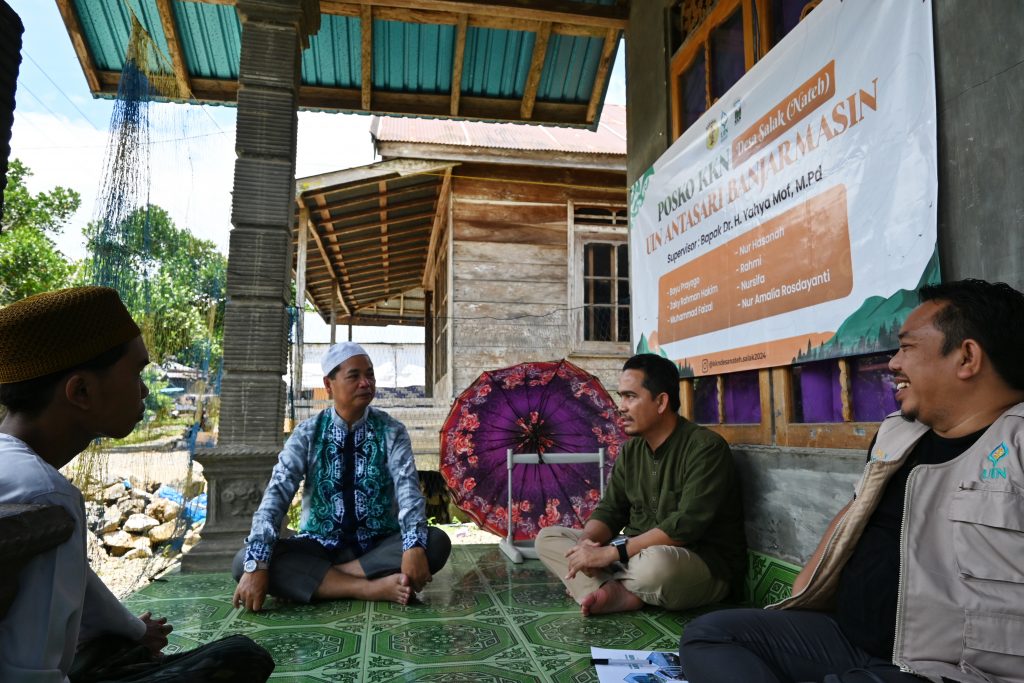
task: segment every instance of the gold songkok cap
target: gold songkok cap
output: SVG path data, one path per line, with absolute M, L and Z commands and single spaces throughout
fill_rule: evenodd
M 75 367 L 121 344 L 133 339 L 141 333 L 115 289 L 90 286 L 65 289 L 31 296 L 0 309 L 0 384 L 17 383 Z

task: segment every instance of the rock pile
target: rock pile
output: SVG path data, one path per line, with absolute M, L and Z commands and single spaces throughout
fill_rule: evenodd
M 91 558 L 97 552 L 127 560 L 150 558 L 155 554 L 172 555 L 181 550 L 186 551 L 198 541 L 200 526 L 189 528 L 190 522 L 181 515 L 181 506 L 176 502 L 153 495 L 162 486 L 158 483 L 137 484 L 130 478 L 117 478 L 106 482 L 98 496 L 86 501 L 87 532 Z

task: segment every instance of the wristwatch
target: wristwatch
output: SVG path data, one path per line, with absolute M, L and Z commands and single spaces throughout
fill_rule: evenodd
M 618 550 L 619 558 L 619 562 L 624 565 L 628 565 L 629 557 L 627 549 L 628 537 L 620 537 L 611 541 L 610 545 Z
M 258 570 L 266 570 L 268 567 L 268 562 L 251 559 L 244 562 L 243 567 L 243 571 L 246 573 L 252 573 Z

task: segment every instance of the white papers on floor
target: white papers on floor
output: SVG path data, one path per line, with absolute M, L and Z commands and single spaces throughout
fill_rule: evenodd
M 677 653 L 630 650 L 625 650 L 591 647 L 591 656 L 600 683 L 663 683 L 669 681 L 675 683 L 686 683 L 682 677 Z

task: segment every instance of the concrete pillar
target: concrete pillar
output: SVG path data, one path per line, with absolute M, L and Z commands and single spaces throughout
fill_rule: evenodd
M 236 136 L 236 155 L 229 250 L 224 338 L 224 360 L 218 442 L 212 452 L 198 455 L 208 487 L 208 512 L 201 542 L 183 558 L 183 571 L 228 571 L 232 557 L 242 543 L 283 442 L 283 426 L 286 403 L 284 375 L 287 370 L 287 336 L 294 193 L 298 93 L 301 67 L 300 54 L 309 36 L 319 30 L 319 0 L 238 0 L 236 6 L 242 25 Z

